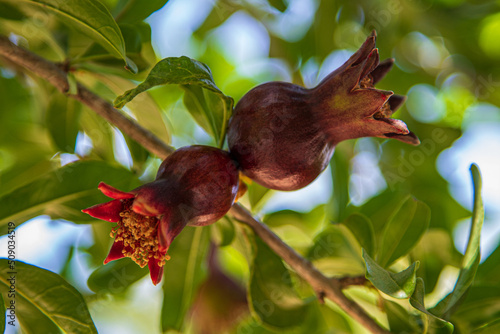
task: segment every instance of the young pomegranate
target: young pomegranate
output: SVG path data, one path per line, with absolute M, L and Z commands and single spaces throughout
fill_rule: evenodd
M 115 240 L 104 263 L 125 257 L 129 257 L 142 267 L 148 265 L 153 284 L 159 284 L 163 274 L 163 266 L 168 257 L 167 251 L 174 238 L 179 234 L 186 225 L 201 226 L 213 223 L 224 216 L 234 203 L 238 190 L 239 179 L 237 167 L 227 152 L 216 148 L 204 146 L 189 146 L 177 150 L 162 162 L 155 181 L 143 185 L 129 192 L 123 192 L 101 182 L 98 187 L 103 194 L 114 199 L 109 202 L 93 206 L 82 211 L 93 217 L 118 224 L 112 229 L 111 235 Z
M 398 109 L 405 100 L 405 96 L 395 95 L 391 91 L 375 90 L 374 85 L 383 78 L 393 65 L 393 58 L 379 63 L 379 55 L 375 45 L 376 35 L 374 31 L 359 49 L 340 67 L 328 75 L 317 87 L 310 89 L 284 82 L 271 82 L 260 85 L 249 91 L 237 104 L 228 127 L 228 141 L 231 155 L 239 164 L 244 174 L 265 187 L 280 190 L 295 190 L 307 186 L 325 169 L 332 156 L 335 145 L 343 140 L 371 136 L 385 138 L 393 138 L 414 145 L 420 144 L 418 138 L 409 130 L 404 122 L 389 117 Z

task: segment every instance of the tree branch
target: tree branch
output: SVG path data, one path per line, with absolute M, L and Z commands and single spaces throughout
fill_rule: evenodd
M 66 73 L 55 64 L 31 52 L 17 46 L 4 36 L 0 36 L 0 55 L 12 62 L 29 70 L 38 76 L 46 80 L 62 92 L 86 105 L 152 153 L 163 159 L 175 150 L 164 143 L 147 130 L 112 106 L 110 103 L 78 83 L 77 95 L 68 95 L 69 87 Z M 332 279 L 325 276 L 314 267 L 312 263 L 302 257 L 294 250 L 285 243 L 265 225 L 252 217 L 251 213 L 239 204 L 234 204 L 230 212 L 236 219 L 250 226 L 261 239 L 296 272 L 313 287 L 321 301 L 325 297 L 336 303 L 349 315 L 373 333 L 388 333 L 356 303 L 345 296 L 341 289 L 347 285 L 340 279 Z

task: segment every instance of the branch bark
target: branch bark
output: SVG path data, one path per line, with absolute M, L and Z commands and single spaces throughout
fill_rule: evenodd
M 54 63 L 39 56 L 14 44 L 6 36 L 0 36 L 0 56 L 28 70 L 49 82 L 61 92 L 79 101 L 87 106 L 144 147 L 152 153 L 163 159 L 175 150 L 164 143 L 147 130 L 115 108 L 107 101 L 92 92 L 82 85 L 78 84 L 76 95 L 68 95 L 69 85 L 66 73 Z M 342 279 L 334 279 L 328 278 L 315 268 L 312 263 L 301 256 L 284 242 L 265 225 L 254 218 L 249 211 L 236 203 L 229 212 L 241 222 L 250 226 L 259 237 L 279 256 L 306 281 L 310 284 L 317 293 L 321 301 L 326 297 L 334 302 L 354 319 L 364 326 L 373 333 L 390 333 L 384 329 L 361 308 L 357 303 L 346 297 L 342 290 L 346 286 Z

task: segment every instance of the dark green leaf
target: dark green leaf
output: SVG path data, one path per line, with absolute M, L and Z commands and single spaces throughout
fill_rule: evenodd
M 135 72 L 137 71 L 136 66 L 126 57 L 126 53 L 124 39 L 118 26 L 106 7 L 98 1 L 86 0 L 74 0 L 70 1 L 50 0 L 16 0 L 15 4 L 29 4 L 48 11 L 57 15 L 60 19 L 71 27 L 73 27 L 92 38 L 115 56 L 123 59 L 126 63 L 128 68 Z
M 475 334 L 496 334 L 500 332 L 500 318 L 478 328 L 471 333 Z
M 417 277 L 415 289 L 410 299 L 410 303 L 413 307 L 429 317 L 435 322 L 442 327 L 449 333 L 453 332 L 454 328 L 453 324 L 429 312 L 426 308 L 424 302 L 425 291 L 424 282 L 420 277 Z
M 198 114 L 203 113 L 202 121 L 200 125 L 205 128 L 210 127 L 212 135 L 220 135 L 215 138 L 220 147 L 223 143 L 228 119 L 231 115 L 233 106 L 233 99 L 223 94 L 215 84 L 210 70 L 208 66 L 196 60 L 184 56 L 180 57 L 172 57 L 166 58 L 157 63 L 147 76 L 146 80 L 135 88 L 127 91 L 116 99 L 114 103 L 117 108 L 121 108 L 133 99 L 139 94 L 155 86 L 168 84 L 191 85 L 198 86 L 216 94 L 221 101 L 222 107 L 215 110 L 210 110 L 204 107 L 200 107 L 196 108 Z M 196 101 L 201 98 L 199 93 L 194 94 L 196 100 L 191 103 L 201 103 Z M 213 102 L 207 103 L 207 106 L 212 106 Z M 198 122 L 201 116 L 195 118 Z M 196 88 L 196 92 L 200 92 Z
M 54 218 L 60 218 L 79 221 L 88 221 L 92 218 L 80 212 L 85 208 L 107 200 L 97 189 L 99 182 L 103 181 L 125 191 L 132 190 L 134 185 L 138 185 L 137 179 L 128 171 L 122 168 L 112 167 L 104 162 L 94 161 L 77 161 L 41 176 L 30 183 L 5 194 L 0 197 L 0 226 L 14 220 L 19 225 L 25 221 L 41 214 L 47 214 Z
M 148 268 L 142 268 L 130 259 L 128 258 L 118 259 L 96 269 L 89 277 L 87 283 L 89 288 L 93 291 L 99 294 L 109 293 L 114 294 L 121 293 L 132 284 L 140 279 L 149 273 Z
M 198 86 L 188 85 L 182 85 L 184 92 L 184 96 L 183 100 L 184 104 L 191 115 L 198 124 L 217 141 L 221 134 L 221 130 L 220 126 L 223 122 L 224 113 L 220 113 L 217 111 L 224 111 L 224 106 L 221 105 L 221 101 L 218 96 L 211 92 Z
M 480 261 L 480 241 L 481 231 L 484 219 L 484 210 L 481 193 L 482 182 L 480 172 L 478 166 L 474 164 L 470 167 L 472 176 L 474 188 L 474 203 L 472 221 L 467 247 L 463 259 L 458 279 L 452 292 L 434 307 L 431 312 L 443 318 L 448 319 L 455 307 L 462 299 L 469 288 L 472 284 Z
M 56 92 L 52 96 L 51 101 L 48 107 L 46 117 L 46 125 L 57 148 L 62 151 L 73 153 L 75 149 L 76 140 L 79 128 L 79 123 L 82 107 L 81 103 Z
M 20 11 L 14 6 L 10 5 L 7 3 L 0 3 L 0 17 L 10 20 L 21 20 L 25 18 L 24 14 Z
M 294 289 L 292 280 L 290 274 L 283 264 L 281 258 L 276 255 L 265 243 L 258 238 L 255 238 L 256 247 L 257 251 L 252 265 L 248 292 L 250 307 L 253 314 L 264 323 L 274 328 L 286 329 L 302 324 L 306 318 L 309 305 L 302 300 Z
M 339 222 L 344 219 L 346 212 L 346 208 L 350 200 L 349 191 L 349 181 L 350 177 L 349 170 L 349 161 L 348 156 L 345 151 L 340 149 L 340 147 L 335 150 L 332 161 L 330 162 L 333 185 L 333 191 L 331 201 L 333 220 Z
M 182 331 L 185 317 L 192 304 L 194 297 L 194 293 L 206 275 L 205 269 L 202 265 L 206 256 L 209 240 L 209 229 L 201 227 L 186 227 L 179 235 L 172 244 L 168 252 L 171 258 L 164 266 L 163 289 L 164 295 L 161 320 L 163 332 L 170 330 Z
M 407 254 L 415 245 L 428 228 L 430 219 L 430 211 L 428 206 L 422 202 L 411 197 L 407 197 L 397 209 L 393 212 L 392 216 L 386 224 L 383 236 L 380 241 L 378 257 L 378 262 L 382 267 L 386 267 L 399 258 Z
M 388 300 L 384 300 L 383 304 L 388 320 L 391 333 L 408 333 L 406 334 L 415 333 L 421 333 L 423 329 L 418 326 L 418 320 L 399 304 Z
M 16 260 L 14 270 L 10 267 L 12 262 L 2 258 L 0 262 L 0 288 L 4 294 L 9 290 L 13 276 L 15 281 L 16 291 L 16 313 L 24 333 L 59 333 L 61 330 L 66 333 L 97 333 L 86 304 L 81 294 L 72 286 L 57 274 Z
M 283 12 L 287 9 L 287 5 L 284 0 L 269 0 L 270 5 L 272 6 L 281 12 Z
M 120 22 L 129 22 L 131 23 L 144 20 L 148 17 L 154 12 L 162 8 L 169 0 L 150 0 L 146 1 L 134 0 L 126 0 L 120 2 L 124 3 L 122 8 L 120 12 L 116 16 L 116 20 Z
M 497 281 L 494 285 L 482 286 L 476 286 L 476 283 L 469 288 L 463 301 L 451 318 L 451 321 L 464 322 L 473 327 L 479 326 L 489 321 L 494 318 L 500 318 L 500 288 Z
M 1 293 L 0 294 L 0 332 L 3 333 L 5 332 L 6 322 L 6 308 L 4 302 L 4 300 Z
M 393 273 L 385 269 L 379 265 L 363 250 L 363 255 L 366 265 L 366 278 L 370 280 L 377 289 L 392 297 L 400 299 L 409 298 L 415 290 L 416 280 L 416 272 L 420 263 L 415 262 L 406 269 L 398 273 Z
M 345 226 L 351 231 L 358 241 L 361 246 L 370 256 L 374 256 L 375 248 L 375 235 L 373 224 L 370 219 L 362 214 L 358 213 L 354 213 L 341 223 Z

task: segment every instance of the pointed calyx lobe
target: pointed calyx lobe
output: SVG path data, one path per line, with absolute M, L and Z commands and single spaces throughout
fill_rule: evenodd
M 385 77 L 393 65 L 394 59 L 390 58 L 380 62 L 378 50 L 375 46 L 376 35 L 374 31 L 366 40 L 358 51 L 351 56 L 346 63 L 326 77 L 312 92 L 319 105 L 313 109 L 320 110 L 317 114 L 326 124 L 325 129 L 331 141 L 337 143 L 343 140 L 369 136 L 396 139 L 414 145 L 420 144 L 418 138 L 407 127 L 405 123 L 399 120 L 390 118 L 393 113 L 403 104 L 407 97 L 394 95 L 392 91 L 387 91 L 375 89 L 374 85 Z
M 160 166 L 156 179 L 129 192 L 125 192 L 101 182 L 98 187 L 101 192 L 114 200 L 82 210 L 93 217 L 117 224 L 111 231 L 111 235 L 115 240 L 104 263 L 125 257 L 129 257 L 142 267 L 148 265 L 152 281 L 156 286 L 162 279 L 164 262 L 170 257 L 166 254 L 174 239 L 187 225 L 202 226 L 213 223 L 224 216 L 234 202 L 238 192 L 239 180 L 239 171 L 227 152 L 211 147 L 197 145 L 182 148 L 170 155 Z

